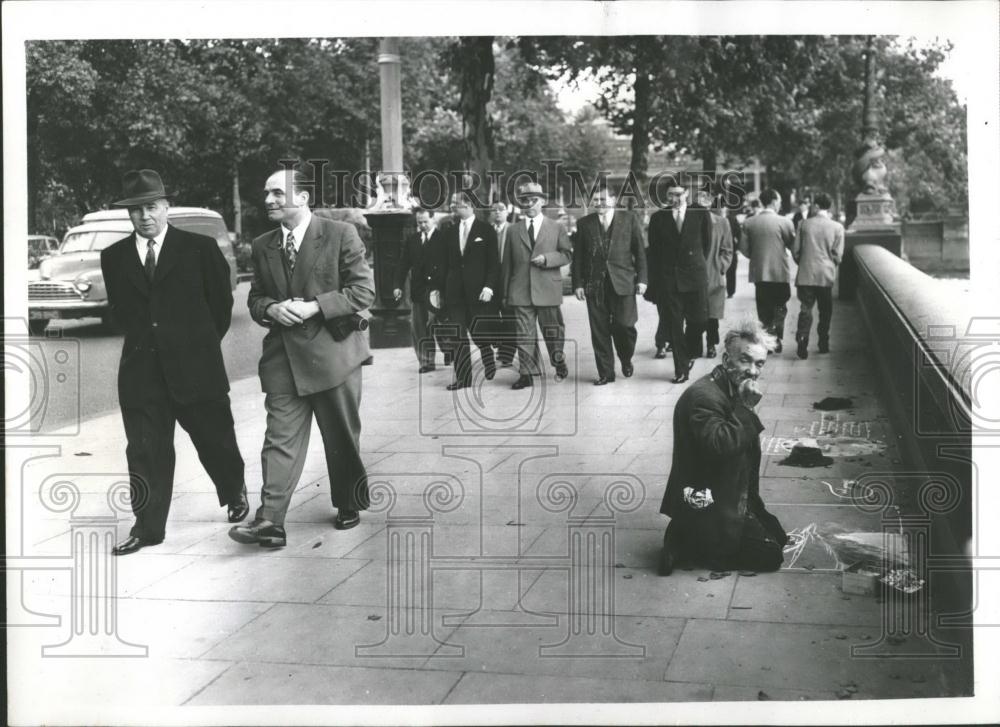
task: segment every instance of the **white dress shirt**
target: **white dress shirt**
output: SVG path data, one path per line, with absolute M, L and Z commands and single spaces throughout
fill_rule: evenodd
M 308 226 L 311 221 L 311 212 L 308 212 L 303 219 L 291 232 L 294 236 L 293 243 L 296 253 L 298 253 L 307 230 Z M 289 232 L 288 228 L 283 225 L 281 226 L 282 236 L 282 248 L 284 248 L 287 242 Z
M 136 246 L 140 261 L 144 267 L 148 248 L 148 239 L 136 233 Z M 153 240 L 154 257 L 158 265 L 160 255 L 167 230 L 166 224 L 163 229 Z
M 611 208 L 610 210 L 602 211 L 599 215 L 600 221 L 603 229 L 606 233 L 613 221 L 615 210 Z

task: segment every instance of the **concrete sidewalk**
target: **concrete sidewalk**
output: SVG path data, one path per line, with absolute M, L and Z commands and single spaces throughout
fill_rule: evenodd
M 688 570 L 660 579 L 655 569 L 666 519 L 657 513 L 671 458 L 673 405 L 684 387 L 671 385 L 672 362 L 652 359 L 656 309 L 641 302 L 635 376 L 597 389 L 584 303 L 565 298 L 570 379 L 511 392 L 515 371 L 501 370 L 494 381 L 452 395 L 449 367 L 421 377 L 410 349 L 378 350 L 364 377 L 362 445 L 377 505 L 353 531 L 335 531 L 320 438 L 314 431 L 307 466 L 287 519 L 289 546 L 277 552 L 237 544 L 227 537 L 228 524 L 186 435 L 179 431 L 176 488 L 165 543 L 114 561 L 116 621 L 89 610 L 74 621 L 69 597 L 83 586 L 73 578 L 71 527 L 110 513 L 107 489 L 125 473 L 123 429 L 117 414 L 85 422 L 80 436 L 34 439 L 30 448 L 8 449 L 9 472 L 22 472 L 8 486 L 8 550 L 26 570 L 8 575 L 11 598 L 21 589 L 25 611 L 9 621 L 40 626 L 9 629 L 9 640 L 21 658 L 8 686 L 15 708 L 51 722 L 87 709 L 256 704 L 418 704 L 856 699 L 968 695 L 971 653 L 957 661 L 917 635 L 886 640 L 881 599 L 842 593 L 840 564 L 818 535 L 829 522 L 848 532 L 881 533 L 881 514 L 861 512 L 848 501 L 848 482 L 876 472 L 893 482 L 905 508 L 907 480 L 884 412 L 855 306 L 836 301 L 830 353 L 799 361 L 788 333 L 785 353 L 771 356 L 764 371 L 762 497 L 796 540 L 780 573 L 753 576 Z M 265 415 L 258 381 L 254 378 L 233 383 L 232 400 L 253 508 L 259 503 L 260 461 Z M 431 571 L 392 567 L 402 556 L 393 526 L 433 512 Z M 612 564 L 612 583 L 573 580 L 574 539 L 591 524 L 603 525 L 614 540 L 585 541 L 592 554 Z M 835 462 L 826 468 L 802 469 L 781 465 L 792 437 L 828 436 Z M 427 624 L 406 624 L 386 603 L 405 580 L 429 597 Z M 64 642 L 109 658 L 44 658 L 39 648 Z M 731 318 L 753 309 L 753 290 L 743 274 L 740 289 L 726 307 Z M 811 404 L 827 396 L 851 397 L 853 409 L 821 416 Z M 108 540 L 77 544 L 106 568 Z M 80 491 L 74 511 L 58 493 L 67 480 Z M 45 702 L 16 703 L 29 689 L 44 689 Z M 698 359 L 692 379 L 703 376 L 718 362 Z M 585 589 L 611 599 L 597 611 Z M 125 536 L 132 518 L 122 513 L 117 536 Z M 791 301 L 787 326 L 793 331 L 798 302 Z M 87 636 L 91 624 L 118 636 Z

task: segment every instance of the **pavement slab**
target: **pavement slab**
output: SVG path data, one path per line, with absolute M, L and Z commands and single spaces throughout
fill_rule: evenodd
M 631 681 L 608 676 L 598 678 L 576 677 L 556 677 L 533 675 L 463 673 L 457 684 L 447 696 L 445 704 L 565 703 L 580 702 L 596 703 L 613 702 L 629 703 L 706 701 L 712 698 L 712 685 L 646 681 Z

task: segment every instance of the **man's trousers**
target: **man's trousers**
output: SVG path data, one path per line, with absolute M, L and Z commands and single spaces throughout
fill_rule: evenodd
M 605 280 L 600 295 L 588 295 L 586 298 L 591 338 L 599 378 L 615 379 L 614 356 L 615 350 L 623 366 L 631 362 L 635 349 L 637 334 L 635 325 L 638 316 L 635 295 L 617 295 L 609 281 Z
M 432 332 L 436 322 L 436 316 L 428 304 L 413 301 L 411 309 L 411 338 L 420 366 L 435 365 L 436 346 Z
M 780 341 L 783 337 L 785 318 L 787 314 L 787 303 L 791 295 L 790 284 L 781 282 L 756 282 L 755 291 L 756 308 L 759 321 Z
M 817 331 L 820 342 L 828 342 L 832 313 L 832 287 L 826 286 L 797 286 L 797 296 L 800 302 L 800 309 L 796 334 L 796 340 L 808 341 L 813 323 L 812 310 L 814 304 L 818 305 L 819 317 Z
M 517 334 L 519 369 L 521 375 L 539 376 L 541 372 L 541 360 L 536 327 L 540 327 L 552 366 L 564 365 L 565 326 L 560 306 L 514 306 L 513 310 L 517 324 Z

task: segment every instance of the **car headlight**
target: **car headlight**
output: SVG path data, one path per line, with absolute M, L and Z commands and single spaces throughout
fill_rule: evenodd
M 83 279 L 79 279 L 73 282 L 75 286 L 79 292 L 85 294 L 91 289 L 92 285 L 90 281 Z
M 38 264 L 39 277 L 44 280 L 50 279 L 51 275 L 50 271 L 51 267 L 48 263 L 48 260 L 43 260 Z

